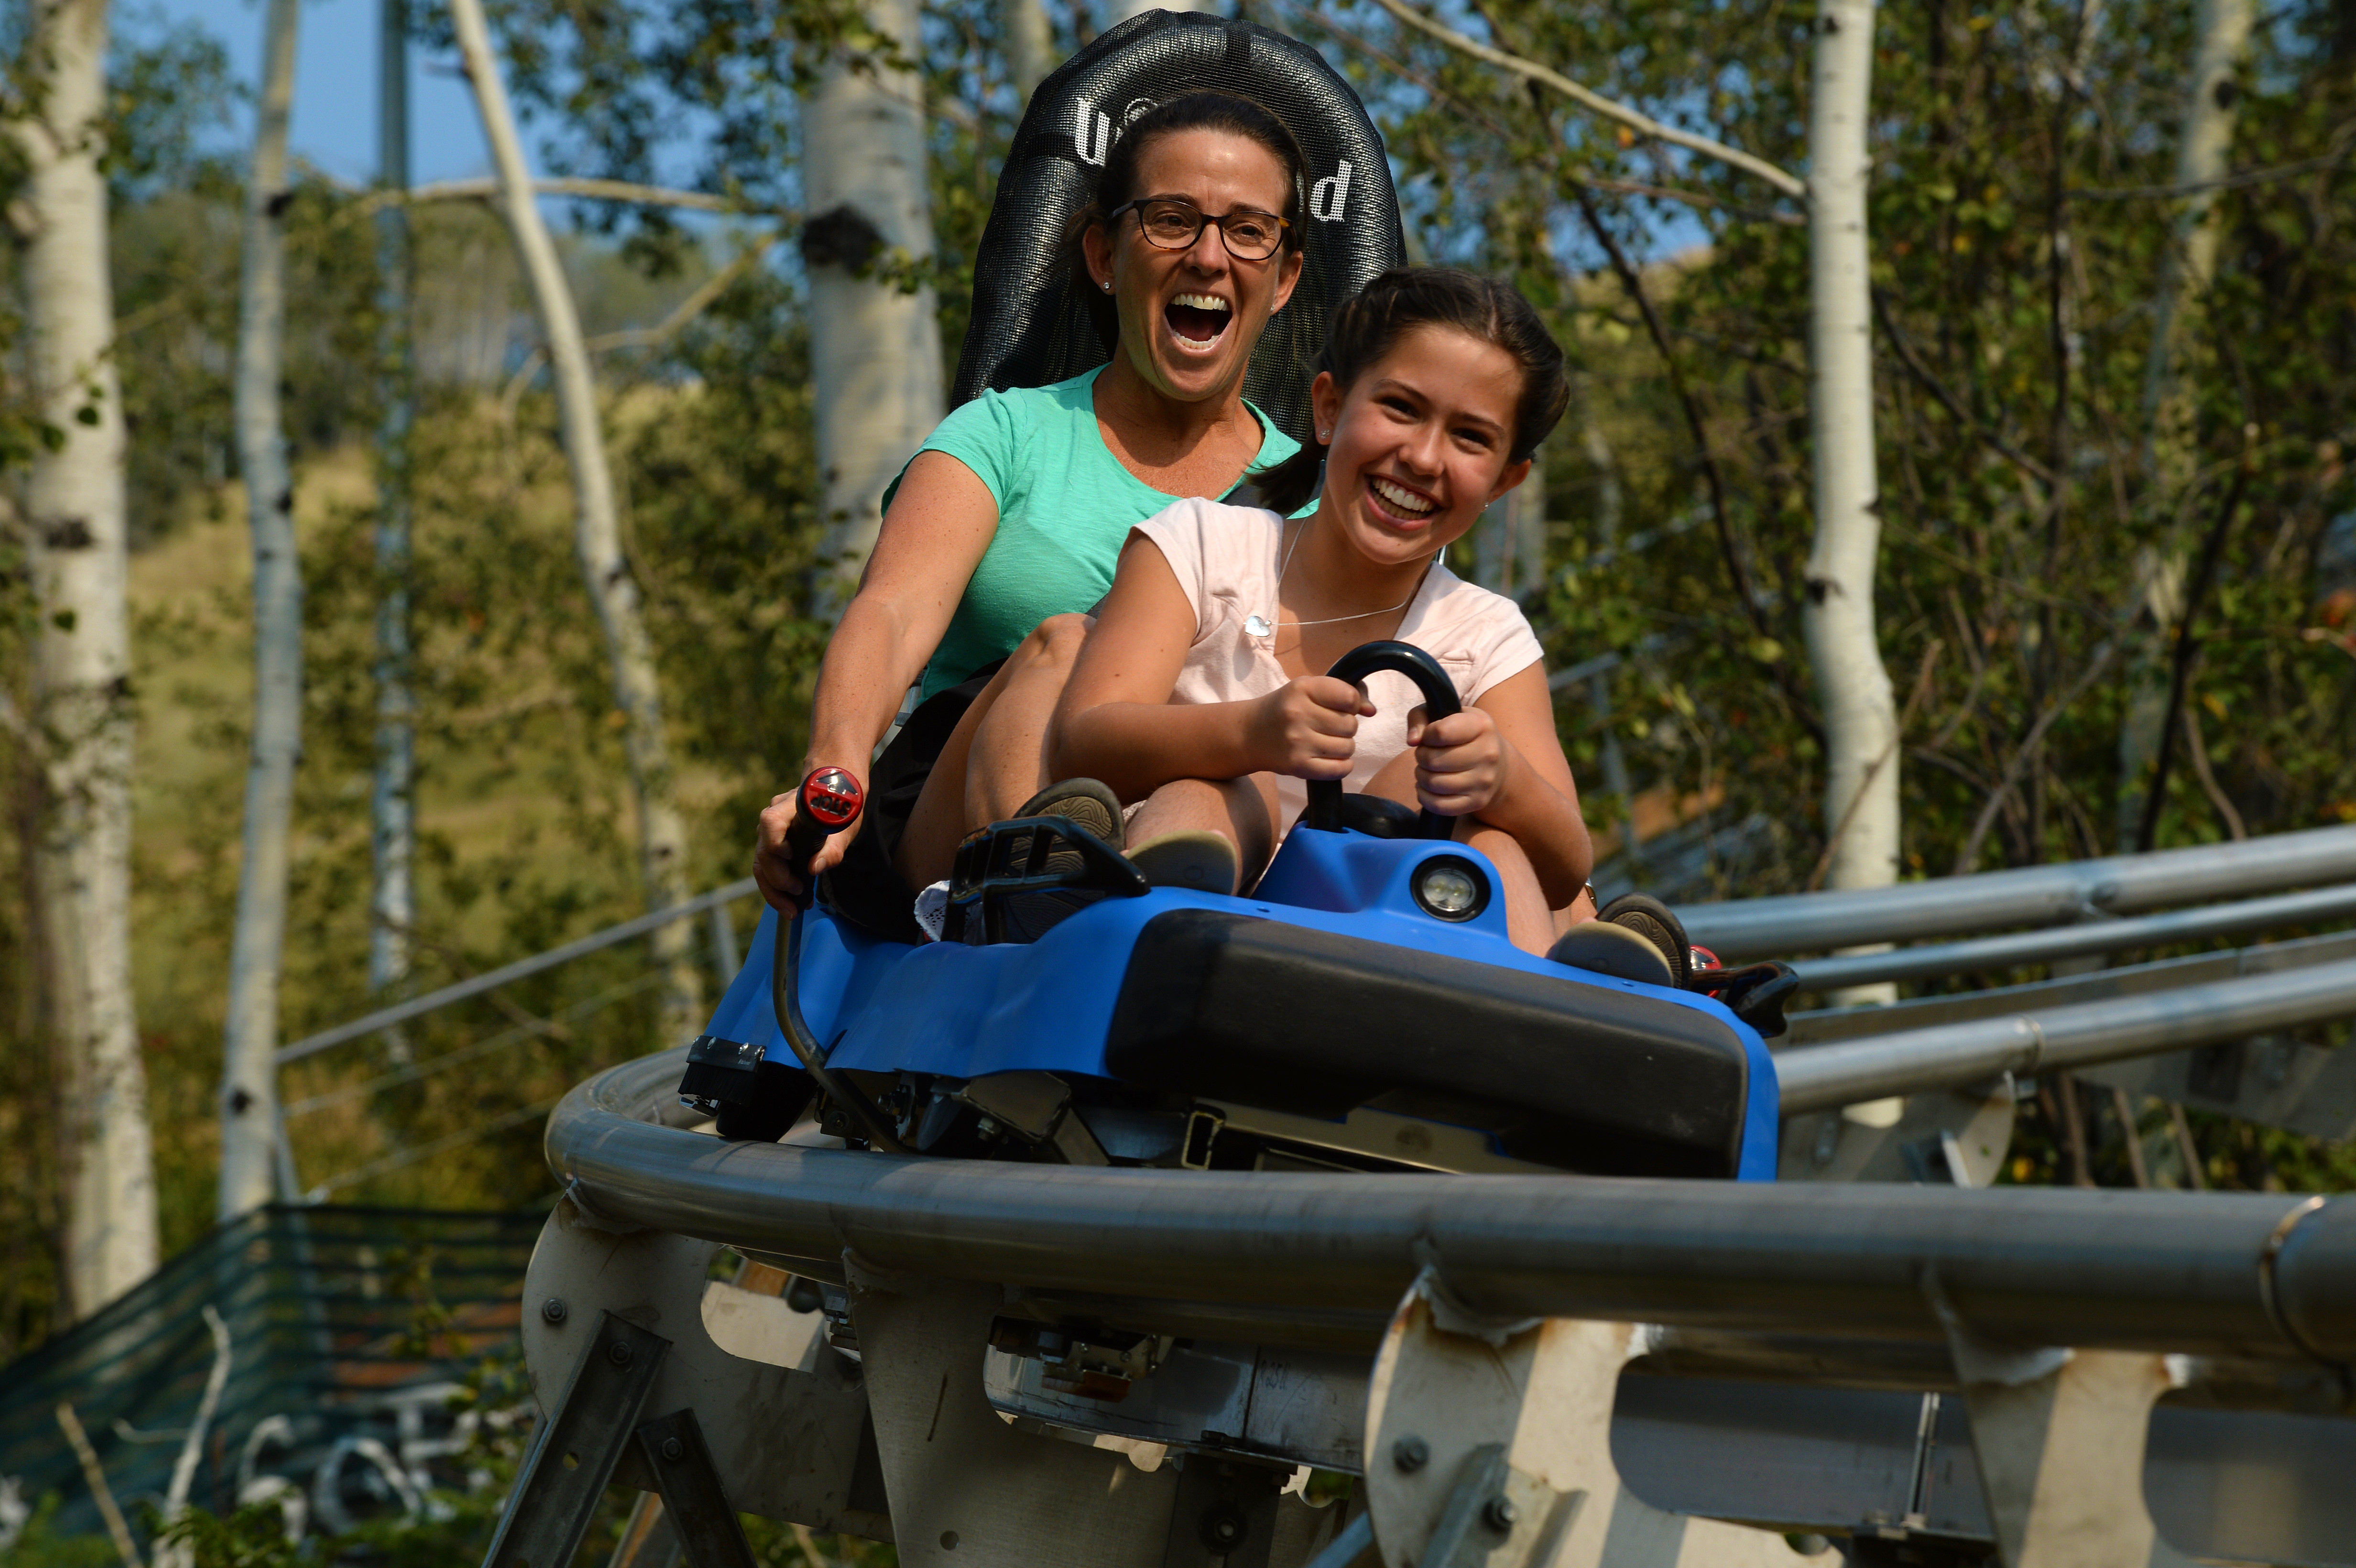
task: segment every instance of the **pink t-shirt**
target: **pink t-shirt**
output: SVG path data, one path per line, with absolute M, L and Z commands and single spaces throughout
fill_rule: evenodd
M 1273 625 L 1279 619 L 1280 545 L 1286 519 L 1271 511 L 1195 498 L 1177 502 L 1133 528 L 1161 549 L 1196 614 L 1196 632 L 1170 700 L 1183 705 L 1245 701 L 1276 690 L 1291 679 L 1275 657 L 1273 637 L 1255 638 L 1246 630 L 1246 619 L 1258 613 Z M 1507 598 L 1464 581 L 1435 561 L 1394 635 L 1431 654 L 1451 678 L 1467 707 L 1503 680 L 1541 661 L 1543 650 L 1518 606 Z M 1366 683 L 1376 717 L 1361 720 L 1347 790 L 1359 792 L 1376 772 L 1405 750 L 1408 712 L 1422 699 L 1408 677 L 1384 670 Z M 1280 831 L 1290 825 L 1307 802 L 1305 780 L 1279 777 Z

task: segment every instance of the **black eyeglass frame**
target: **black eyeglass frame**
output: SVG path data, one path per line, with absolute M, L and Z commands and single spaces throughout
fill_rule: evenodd
M 1182 197 L 1153 197 L 1132 199 L 1107 214 L 1104 220 L 1108 227 L 1116 226 L 1121 217 L 1133 211 L 1140 217 L 1141 237 L 1151 247 L 1171 253 L 1180 253 L 1197 243 L 1205 227 L 1215 224 L 1220 230 L 1223 245 L 1237 261 L 1265 261 L 1280 254 L 1284 247 L 1284 233 L 1290 228 L 1289 220 L 1275 213 L 1247 208 L 1232 209 L 1227 213 L 1213 217 Z M 1163 205 L 1191 212 L 1196 219 L 1194 229 L 1183 245 L 1166 246 L 1154 240 L 1145 223 L 1147 207 Z M 1252 255 L 1237 251 L 1226 227 L 1228 220 L 1247 217 L 1272 221 L 1277 229 L 1276 242 L 1265 254 Z

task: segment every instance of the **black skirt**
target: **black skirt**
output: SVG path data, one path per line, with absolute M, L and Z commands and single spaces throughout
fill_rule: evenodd
M 909 887 L 894 864 L 905 827 L 934 766 L 966 712 L 1004 663 L 1002 658 L 920 703 L 875 762 L 870 774 L 862 825 L 841 862 L 819 880 L 818 896 L 833 912 L 876 937 L 914 944 L 926 939 L 912 912 L 916 891 Z

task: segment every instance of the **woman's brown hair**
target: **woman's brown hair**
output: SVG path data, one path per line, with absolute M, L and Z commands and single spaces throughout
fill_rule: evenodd
M 1076 217 L 1071 233 L 1073 287 L 1086 304 L 1100 339 L 1109 349 L 1119 337 L 1119 313 L 1112 297 L 1100 292 L 1089 275 L 1078 239 L 1089 229 L 1106 226 L 1107 215 L 1137 197 L 1138 167 L 1145 149 L 1161 137 L 1189 131 L 1205 130 L 1235 134 L 1264 147 L 1276 160 L 1284 173 L 1287 192 L 1280 216 L 1285 221 L 1281 253 L 1300 251 L 1305 240 L 1307 163 L 1297 140 L 1280 120 L 1260 104 L 1237 94 L 1200 90 L 1150 108 L 1127 124 L 1108 155 L 1098 181 L 1096 198 Z

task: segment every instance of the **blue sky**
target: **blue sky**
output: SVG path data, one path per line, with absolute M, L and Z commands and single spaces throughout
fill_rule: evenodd
M 292 137 L 294 153 L 340 180 L 365 185 L 376 177 L 378 0 L 307 0 L 302 11 Z M 489 162 L 472 102 L 462 80 L 451 73 L 455 59 L 433 59 L 412 46 L 411 65 L 412 173 L 418 182 L 488 174 Z M 124 7 L 116 25 L 128 34 L 155 31 L 155 22 L 198 24 L 225 45 L 235 74 L 251 88 L 256 79 L 261 53 L 262 6 L 254 0 L 161 0 Z M 242 146 L 250 134 L 242 123 L 232 139 Z

